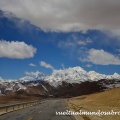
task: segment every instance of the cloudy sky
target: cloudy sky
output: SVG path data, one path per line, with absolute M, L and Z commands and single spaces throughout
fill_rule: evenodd
M 87 71 L 93 70 L 100 73 L 108 74 L 112 74 L 116 72 L 120 74 L 120 0 L 33 0 L 10 0 L 0 0 L 0 77 L 7 79 L 18 79 L 31 73 L 33 74 L 37 73 L 42 72 L 46 74 L 51 74 L 54 69 L 63 69 L 65 68 L 79 66 L 83 68 Z

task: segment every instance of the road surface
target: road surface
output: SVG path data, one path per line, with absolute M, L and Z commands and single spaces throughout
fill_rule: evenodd
M 30 107 L 23 109 L 22 109 L 8 113 L 1 116 L 0 115 L 0 120 L 75 120 L 73 116 L 68 116 L 62 115 L 60 116 L 56 115 L 56 110 L 57 112 L 62 111 L 60 112 L 64 111 L 63 112 L 66 110 L 70 110 L 69 109 L 66 104 L 65 100 L 61 99 L 57 100 L 59 99 L 55 100 L 47 100 L 44 102 L 38 105 Z

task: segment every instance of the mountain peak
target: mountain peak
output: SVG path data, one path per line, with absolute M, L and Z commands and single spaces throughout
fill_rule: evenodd
M 114 78 L 119 79 L 120 79 L 120 75 L 119 74 L 115 72 L 113 75 Z

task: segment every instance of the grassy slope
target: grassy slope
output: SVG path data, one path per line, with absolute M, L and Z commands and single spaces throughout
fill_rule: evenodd
M 112 110 L 116 111 L 120 111 L 120 88 L 116 88 L 103 92 L 92 94 L 90 95 L 77 97 L 70 99 L 70 103 L 71 102 L 76 105 L 79 106 L 81 106 L 81 108 L 86 110 L 89 111 L 97 111 L 99 110 L 104 111 L 108 111 Z M 120 120 L 120 116 L 102 116 L 102 119 L 105 120 Z M 94 118 L 90 119 L 93 120 L 94 120 Z

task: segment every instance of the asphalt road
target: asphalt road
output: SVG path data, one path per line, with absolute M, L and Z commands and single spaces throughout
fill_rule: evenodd
M 65 101 L 66 100 L 60 99 L 58 100 L 47 100 L 44 102 L 38 105 L 30 107 L 23 109 L 18 110 L 13 112 L 8 113 L 1 116 L 0 115 L 0 120 L 75 120 L 73 116 L 68 116 L 62 115 L 60 116 L 56 115 L 56 110 L 57 112 L 60 111 L 58 112 L 62 111 L 60 112 L 67 110 L 69 110 L 69 107 L 68 109 Z

